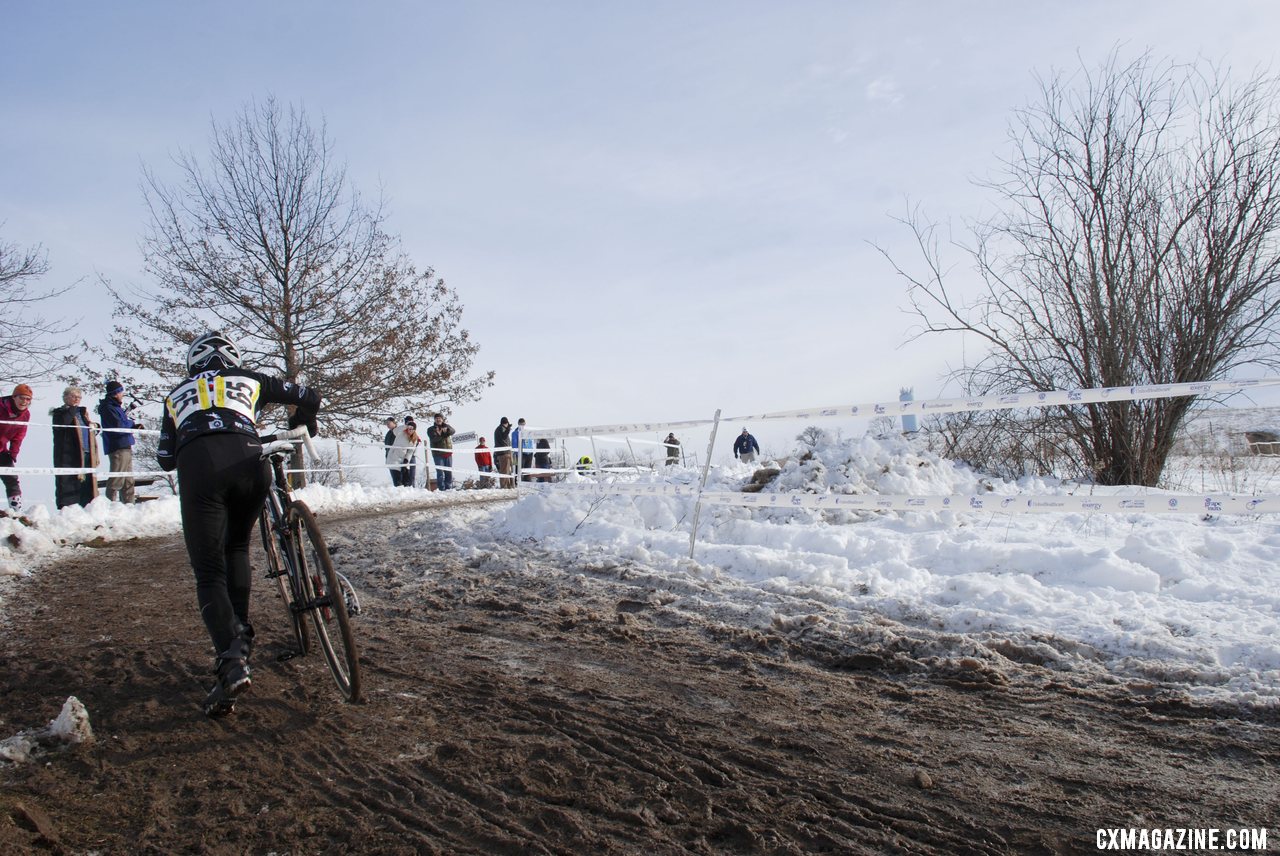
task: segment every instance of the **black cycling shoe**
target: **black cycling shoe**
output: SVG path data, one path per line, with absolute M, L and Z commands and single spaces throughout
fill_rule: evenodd
M 207 716 L 218 718 L 234 711 L 235 698 L 251 687 L 251 673 L 247 660 L 249 644 L 238 637 L 228 650 L 219 656 L 216 668 L 217 682 L 205 699 L 203 709 Z
M 220 718 L 234 712 L 235 698 L 227 694 L 219 680 L 208 694 L 203 704 L 203 710 L 206 715 L 212 718 Z

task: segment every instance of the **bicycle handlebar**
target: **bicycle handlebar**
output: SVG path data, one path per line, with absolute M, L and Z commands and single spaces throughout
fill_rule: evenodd
M 312 461 L 316 461 L 317 457 L 307 426 L 301 426 L 262 436 L 264 457 L 283 451 L 292 451 L 295 442 L 302 441 Z

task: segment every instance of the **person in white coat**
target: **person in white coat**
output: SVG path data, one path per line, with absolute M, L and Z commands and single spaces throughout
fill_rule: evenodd
M 394 428 L 394 438 L 387 452 L 386 463 L 389 468 L 398 469 L 400 474 L 397 486 L 412 487 L 416 486 L 416 457 L 418 447 L 422 445 L 422 439 L 417 432 L 416 422 L 412 416 L 407 416 L 403 425 Z

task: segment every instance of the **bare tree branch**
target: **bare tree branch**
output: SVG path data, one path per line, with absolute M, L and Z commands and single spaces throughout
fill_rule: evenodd
M 1277 80 L 1267 76 L 1232 85 L 1218 70 L 1156 62 L 1148 55 L 1126 64 L 1114 55 L 1099 68 L 1042 81 L 1038 102 L 1016 112 L 1010 129 L 1010 151 L 997 178 L 984 184 L 998 201 L 998 213 L 986 222 L 970 224 L 968 242 L 948 245 L 968 258 L 982 288 L 967 300 L 948 289 L 935 225 L 914 209 L 902 221 L 915 237 L 926 275 L 914 276 L 889 259 L 906 283 L 911 309 L 922 321 L 920 334 L 966 332 L 987 344 L 984 355 L 955 374 L 968 393 L 1218 380 L 1247 365 L 1275 366 L 1280 301 L 1280 116 L 1276 113 Z M 949 427 L 968 449 L 1021 449 L 1036 466 L 1068 466 L 1105 484 L 1156 484 L 1193 398 L 1088 405 L 1042 412 L 989 414 L 956 420 Z M 1035 453 L 1014 437 L 1019 431 L 1035 436 Z
M 268 101 L 249 105 L 228 125 L 213 123 L 209 158 L 204 163 L 184 152 L 175 158 L 181 182 L 168 186 L 152 171 L 144 170 L 143 188 L 152 221 L 144 242 L 146 270 L 156 283 L 155 289 L 125 292 L 103 281 L 115 301 L 114 359 L 123 366 L 159 375 L 165 382 L 179 374 L 186 343 L 205 328 L 220 328 L 237 338 L 248 365 L 318 388 L 325 397 L 325 432 L 338 436 L 361 429 L 353 421 L 378 419 L 391 409 L 422 410 L 432 403 L 473 401 L 492 381 L 493 373 L 471 374 L 478 347 L 460 325 L 463 307 L 458 295 L 428 268 L 420 272 L 385 230 L 382 205 L 367 206 L 348 185 L 344 168 L 336 164 L 324 127 L 313 128 L 304 112 Z
M 0 365 L 4 365 L 6 377 L 0 380 L 10 383 L 25 381 L 48 374 L 64 361 L 68 343 L 62 337 L 72 328 L 69 322 L 50 320 L 37 312 L 38 304 L 68 291 L 71 286 L 61 289 L 33 290 L 29 284 L 49 271 L 47 256 L 42 247 L 22 248 L 12 244 L 0 243 Z

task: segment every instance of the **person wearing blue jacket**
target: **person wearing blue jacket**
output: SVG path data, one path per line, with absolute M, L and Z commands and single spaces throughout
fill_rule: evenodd
M 745 463 L 752 463 L 755 459 L 755 455 L 761 451 L 755 437 L 750 434 L 747 428 L 743 428 L 741 433 L 735 441 L 733 448 L 735 457 Z
M 131 473 L 133 449 L 136 439 L 135 434 L 128 430 L 110 430 L 115 429 L 138 429 L 142 424 L 130 416 L 136 404 L 127 409 L 123 406 L 124 386 L 119 380 L 110 380 L 105 385 L 106 396 L 99 403 L 98 410 L 101 420 L 103 448 L 109 461 L 110 473 Z M 131 475 L 114 475 L 108 479 L 105 494 L 109 500 L 132 504 L 135 500 L 135 482 Z

